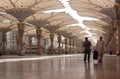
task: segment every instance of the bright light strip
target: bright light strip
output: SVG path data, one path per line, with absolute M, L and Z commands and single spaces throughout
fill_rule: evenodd
M 54 58 L 65 57 L 78 56 L 79 56 L 79 54 L 76 54 L 72 55 L 65 55 L 53 56 L 45 56 L 30 58 L 32 57 L 28 58 L 20 58 L 8 59 L 0 59 L 0 63 L 7 62 L 12 62 L 23 61 L 27 61 L 40 60 L 49 59 Z M 23 57 L 24 57 L 24 56 L 23 55 Z
M 67 25 L 66 27 L 77 26 L 79 26 L 79 24 L 69 24 L 71 25 Z
M 86 20 L 100 20 L 98 19 L 93 18 L 89 17 L 85 17 L 81 16 L 76 12 L 78 11 L 73 10 L 68 1 L 71 1 L 69 0 L 57 0 L 59 1 L 63 4 L 66 10 L 64 11 L 67 13 L 70 15 L 72 15 L 70 16 L 74 18 L 73 19 L 77 20 L 79 24 L 77 25 L 79 26 L 83 29 L 85 30 L 85 31 L 94 42 L 98 41 L 92 37 L 94 37 L 90 31 L 89 33 L 89 30 L 90 28 L 83 24 L 83 21 Z
M 10 23 L 12 21 L 10 20 L 3 20 L 4 23 Z
M 43 11 L 43 13 L 52 13 L 53 12 L 57 13 L 61 12 L 65 12 L 65 9 L 56 9 L 58 10 L 53 10 Z
M 79 15 L 78 12 L 73 9 L 72 8 L 70 5 L 69 1 L 71 0 L 57 0 L 60 1 L 62 3 L 65 8 L 66 9 L 60 9 L 54 10 L 44 11 L 44 13 L 48 13 L 57 12 L 64 12 L 68 14 L 74 19 L 79 22 L 77 23 L 79 24 L 75 24 L 69 25 L 66 27 L 71 26 L 80 26 L 84 31 L 85 29 L 85 33 L 87 33 L 91 39 L 93 39 L 94 42 L 98 41 L 92 37 L 94 37 L 90 31 L 89 33 L 89 29 L 93 29 L 88 27 L 84 24 L 83 25 L 83 21 L 86 20 L 100 20 L 95 18 L 89 17 L 84 17 Z
M 0 14 L 8 14 L 4 12 L 0 12 Z

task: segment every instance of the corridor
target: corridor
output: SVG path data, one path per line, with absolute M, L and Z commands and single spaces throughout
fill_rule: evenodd
M 19 56 L 15 57 L 14 55 L 14 58 L 10 56 L 0 57 L 0 79 L 120 79 L 120 57 L 115 55 L 107 55 L 107 53 L 104 57 L 103 63 L 94 64 L 94 62 L 91 54 L 91 58 L 90 63 L 86 62 L 86 64 L 83 60 L 83 54 L 75 54 L 73 55 L 68 55 L 50 56 L 30 56 L 26 57 L 22 56 Z

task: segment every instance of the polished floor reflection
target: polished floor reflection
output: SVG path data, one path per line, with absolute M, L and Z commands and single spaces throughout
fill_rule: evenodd
M 81 53 L 80 55 L 64 57 L 57 57 L 49 58 L 41 60 L 33 60 L 21 61 L 5 62 L 1 62 L 0 65 L 0 79 L 120 79 L 120 57 L 116 56 L 112 56 L 106 55 L 105 54 L 103 63 L 94 64 L 91 55 L 91 59 L 90 63 L 86 62 L 86 64 L 83 60 L 83 56 Z M 2 60 L 1 58 L 0 61 Z

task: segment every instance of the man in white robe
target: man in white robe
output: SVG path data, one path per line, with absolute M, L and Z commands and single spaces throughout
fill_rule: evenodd
M 97 41 L 96 49 L 97 49 L 99 55 L 98 60 L 99 58 L 99 62 L 102 62 L 104 53 L 104 40 L 103 42 L 102 37 L 99 38 L 101 39 Z

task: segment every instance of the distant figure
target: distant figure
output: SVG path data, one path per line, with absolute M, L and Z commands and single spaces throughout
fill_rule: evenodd
M 102 37 L 99 38 L 101 39 L 97 41 L 96 49 L 97 49 L 99 55 L 98 60 L 99 58 L 99 62 L 102 62 L 104 53 L 104 40 L 103 42 Z
M 90 60 L 90 56 L 91 48 L 90 50 L 91 44 L 91 42 L 87 39 L 89 38 L 85 37 L 85 41 L 83 42 L 84 52 L 84 61 L 86 61 L 86 57 L 88 56 L 88 63 Z
M 112 54 L 112 47 L 110 45 L 110 51 L 109 52 L 111 56 Z
M 110 55 L 112 55 L 112 50 L 110 50 Z
M 26 49 L 25 46 L 21 52 L 21 55 L 24 55 L 26 53 Z

